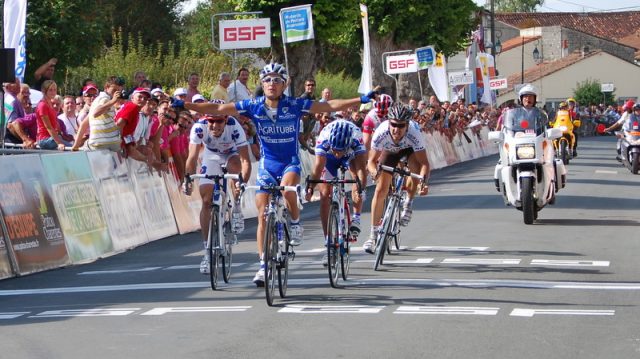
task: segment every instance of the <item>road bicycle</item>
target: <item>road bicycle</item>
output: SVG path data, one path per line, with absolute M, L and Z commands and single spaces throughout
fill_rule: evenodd
M 264 191 L 270 194 L 270 200 L 264 215 L 266 223 L 263 240 L 263 255 L 262 259 L 265 265 L 265 278 L 264 282 L 267 305 L 273 306 L 276 281 L 276 272 L 279 293 L 281 298 L 285 298 L 287 290 L 289 266 L 289 261 L 295 260 L 295 254 L 293 247 L 290 243 L 290 218 L 282 192 L 295 192 L 297 196 L 297 203 L 300 209 L 302 209 L 301 198 L 301 185 L 291 186 L 270 185 L 260 186 L 251 185 L 244 188 Z
M 332 196 L 327 226 L 327 265 L 330 283 L 332 287 L 338 288 L 338 280 L 341 274 L 343 280 L 347 281 L 350 265 L 350 243 L 357 241 L 357 235 L 349 230 L 351 226 L 350 203 L 349 197 L 345 189 L 345 184 L 356 184 L 359 192 L 363 191 L 359 179 L 345 179 L 347 168 L 341 165 L 338 169 L 338 176 L 330 180 L 312 180 L 307 176 L 307 184 L 314 183 L 322 183 L 332 185 Z
M 222 267 L 223 279 L 225 283 L 229 283 L 231 274 L 232 256 L 232 246 L 237 243 L 237 238 L 232 229 L 232 205 L 231 196 L 227 195 L 227 179 L 237 180 L 241 183 L 241 176 L 237 174 L 226 174 L 226 168 L 222 167 L 223 171 L 223 175 L 217 175 L 195 174 L 189 176 L 190 180 L 198 178 L 211 180 L 214 182 L 211 206 L 211 213 L 206 248 L 207 254 L 209 257 L 209 269 L 211 288 L 216 291 L 218 284 L 218 266 Z M 234 205 L 239 206 L 239 200 Z
M 409 176 L 419 180 L 423 180 L 423 176 L 411 172 L 406 168 L 392 167 L 380 164 L 379 169 L 393 174 L 392 187 L 387 198 L 384 214 L 382 218 L 381 224 L 378 230 L 376 241 L 376 256 L 374 264 L 374 270 L 378 270 L 379 266 L 383 264 L 385 253 L 390 253 L 390 242 L 393 238 L 396 247 L 399 251 L 400 218 L 401 206 L 407 194 L 403 186 L 405 177 Z

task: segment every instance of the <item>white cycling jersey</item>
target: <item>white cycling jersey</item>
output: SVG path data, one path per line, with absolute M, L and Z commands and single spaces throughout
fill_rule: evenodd
M 408 128 L 404 137 L 396 144 L 393 140 L 389 128 L 389 121 L 385 121 L 379 125 L 373 135 L 371 149 L 379 151 L 385 151 L 395 153 L 407 148 L 413 148 L 414 152 L 421 151 L 426 149 L 426 145 L 418 124 L 413 121 L 408 121 Z
M 377 109 L 374 108 L 369 111 L 365 118 L 362 126 L 363 126 L 362 133 L 374 133 L 380 124 L 386 120 L 386 116 L 380 117 L 377 113 Z
M 236 119 L 229 117 L 227 123 L 221 136 L 216 138 L 208 129 L 209 123 L 205 120 L 200 120 L 192 127 L 190 135 L 190 144 L 203 144 L 207 151 L 207 154 L 227 155 L 238 152 L 236 148 L 247 145 L 246 135 L 244 130 L 240 124 Z

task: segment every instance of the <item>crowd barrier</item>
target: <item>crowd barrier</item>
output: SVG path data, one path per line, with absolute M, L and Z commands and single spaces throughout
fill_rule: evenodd
M 140 162 L 122 158 L 119 154 L 105 151 L 62 153 L 43 151 L 42 153 L 0 156 L 0 279 L 27 274 L 70 265 L 89 262 L 133 248 L 150 241 L 199 230 L 200 197 L 196 187 L 191 197 L 181 194 L 178 180 L 173 174 L 153 172 Z M 483 128 L 478 134 L 468 130 L 450 139 L 438 132 L 424 134 L 432 169 L 442 168 L 456 163 L 486 156 L 497 152 L 497 147 L 487 141 L 487 129 Z M 246 218 L 256 217 L 255 192 L 247 191 L 242 199 L 242 209 Z M 307 151 L 301 151 L 302 179 L 311 171 L 314 159 Z M 255 183 L 256 163 L 249 184 Z

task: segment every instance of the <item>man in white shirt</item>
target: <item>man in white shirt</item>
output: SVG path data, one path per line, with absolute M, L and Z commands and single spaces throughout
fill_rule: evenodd
M 238 72 L 237 80 L 232 84 L 228 87 L 227 91 L 228 95 L 228 102 L 239 102 L 244 100 L 253 98 L 252 91 L 248 88 L 247 84 L 249 76 L 249 71 L 245 68 L 241 68 Z
M 67 95 L 63 99 L 63 111 L 58 117 L 64 124 L 68 134 L 72 136 L 75 141 L 78 130 L 80 126 L 80 122 L 76 114 L 76 108 L 75 97 Z

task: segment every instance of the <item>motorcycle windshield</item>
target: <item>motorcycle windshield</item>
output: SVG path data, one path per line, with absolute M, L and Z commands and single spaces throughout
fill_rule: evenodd
M 538 136 L 544 132 L 545 128 L 543 116 L 539 109 L 533 108 L 528 110 L 522 107 L 515 108 L 508 111 L 504 122 L 504 126 L 506 129 L 515 133 L 522 133 L 528 135 L 533 135 Z

